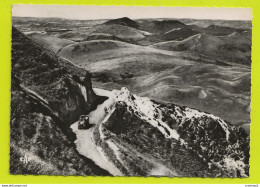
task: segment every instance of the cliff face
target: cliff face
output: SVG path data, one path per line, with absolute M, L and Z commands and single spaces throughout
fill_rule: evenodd
M 103 102 L 107 98 L 98 96 L 92 91 L 91 79 L 91 75 L 86 71 L 76 67 L 68 61 L 58 58 L 55 54 L 40 47 L 27 38 L 13 27 L 12 36 L 12 71 L 11 124 L 11 131 L 10 172 L 14 174 L 52 174 L 75 175 L 108 175 L 108 173 L 94 164 L 92 161 L 79 155 L 73 143 L 75 136 L 70 129 L 69 125 L 77 120 L 81 114 L 88 114 L 91 110 L 95 109 L 98 104 Z
M 77 120 L 81 114 L 86 114 L 95 108 L 97 104 L 102 102 L 106 99 L 103 97 L 96 96 L 92 89 L 91 80 L 91 75 L 85 70 L 76 67 L 68 61 L 57 57 L 55 54 L 50 51 L 44 49 L 34 43 L 13 27 L 12 38 L 12 73 L 21 80 L 21 84 L 35 92 L 46 101 L 54 112 L 58 115 L 65 125 L 69 129 L 68 124 L 69 125 Z

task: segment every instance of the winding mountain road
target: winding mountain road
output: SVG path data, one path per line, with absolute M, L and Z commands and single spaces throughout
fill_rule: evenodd
M 122 174 L 115 165 L 111 162 L 109 160 L 106 156 L 101 147 L 97 146 L 93 138 L 93 133 L 95 129 L 96 128 L 100 128 L 100 126 L 104 120 L 106 120 L 109 116 L 109 114 L 105 113 L 104 107 L 108 108 L 112 106 L 114 102 L 116 95 L 111 92 L 104 90 L 98 89 L 94 89 L 95 93 L 98 95 L 106 96 L 110 98 L 106 100 L 106 101 L 97 107 L 98 108 L 90 113 L 89 114 L 89 120 L 90 124 L 96 124 L 92 128 L 85 130 L 78 130 L 78 121 L 71 125 L 71 128 L 76 135 L 77 138 L 75 142 L 74 142 L 80 154 L 94 161 L 97 165 L 106 170 L 110 173 L 115 176 L 122 176 Z M 100 134 L 101 139 L 102 138 L 102 134 Z

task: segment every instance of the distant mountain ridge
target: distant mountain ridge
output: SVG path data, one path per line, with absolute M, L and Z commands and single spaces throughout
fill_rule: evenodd
M 230 34 L 226 36 L 213 36 L 205 34 L 197 34 L 196 35 L 196 31 L 187 38 L 181 41 L 175 41 L 163 42 L 152 45 L 160 49 L 175 51 L 188 51 L 195 52 L 199 54 L 222 60 L 225 60 L 229 62 L 234 62 L 242 64 L 249 66 L 251 65 L 251 46 L 243 35 L 245 34 L 235 32 Z M 187 32 L 190 33 L 192 32 Z

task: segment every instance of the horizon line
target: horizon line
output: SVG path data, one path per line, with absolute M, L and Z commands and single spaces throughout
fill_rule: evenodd
M 140 19 L 150 19 L 154 18 L 159 19 L 185 19 L 218 20 L 252 20 L 252 8 L 230 8 L 224 7 L 220 8 L 214 7 L 173 7 L 151 6 L 115 6 L 75 5 L 47 5 L 17 4 L 12 6 L 12 16 L 17 17 L 40 17 L 49 18 L 54 17 L 66 19 L 77 20 L 95 20 L 114 19 L 122 17 L 128 17 L 135 20 Z
M 128 18 L 132 20 L 136 20 L 151 19 L 174 19 L 179 20 L 183 19 L 198 20 L 209 20 L 226 21 L 251 21 L 252 23 L 252 19 L 245 20 L 237 19 L 213 19 L 205 18 L 207 19 L 199 18 L 186 18 L 188 17 L 177 18 L 171 17 L 173 18 L 167 17 L 150 18 L 132 18 L 125 16 L 120 17 L 116 18 L 108 18 L 92 19 L 78 19 L 72 18 L 56 17 L 40 16 L 12 16 L 12 18 L 43 18 L 58 19 L 75 20 L 84 21 L 101 20 L 111 20 L 115 19 Z

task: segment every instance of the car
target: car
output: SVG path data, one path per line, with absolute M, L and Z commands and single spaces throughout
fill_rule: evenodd
M 89 116 L 87 115 L 81 115 L 78 122 L 78 129 L 82 129 L 80 130 L 84 129 L 88 129 L 92 127 L 93 125 L 89 123 Z

